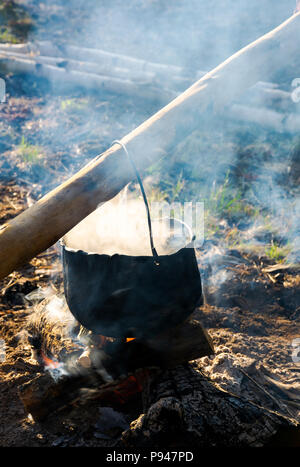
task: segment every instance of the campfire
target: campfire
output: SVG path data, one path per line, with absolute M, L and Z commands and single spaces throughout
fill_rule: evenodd
M 59 325 L 57 321 L 58 316 L 51 311 L 57 297 L 44 299 L 37 305 L 35 310 L 30 316 L 27 328 L 28 339 L 32 347 L 33 358 L 44 367 L 45 372 L 35 380 L 25 384 L 21 391 L 21 398 L 26 408 L 36 420 L 42 420 L 53 411 L 70 406 L 81 399 L 80 392 L 82 388 L 89 388 L 88 396 L 83 397 L 82 401 L 96 398 L 103 403 L 113 402 L 118 405 L 127 402 L 133 396 L 142 391 L 149 378 L 164 369 L 171 368 L 197 358 L 212 354 L 213 348 L 211 340 L 198 321 L 191 318 L 161 333 L 138 338 L 119 338 L 107 337 L 90 331 L 78 324 L 70 312 L 65 301 L 61 300 Z M 65 393 L 72 387 L 70 398 L 67 402 Z

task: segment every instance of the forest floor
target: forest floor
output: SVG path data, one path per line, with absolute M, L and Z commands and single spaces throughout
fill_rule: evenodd
M 297 246 L 297 224 L 289 224 L 283 212 L 289 205 L 293 210 L 299 199 L 300 154 L 298 137 L 268 131 L 255 126 L 229 122 L 221 118 L 213 125 L 205 124 L 181 143 L 170 160 L 166 160 L 148 170 L 146 184 L 151 200 L 181 201 L 195 199 L 205 202 L 205 241 L 197 253 L 206 303 L 195 313 L 212 338 L 216 355 L 193 361 L 192 365 L 204 372 L 214 382 L 225 389 L 255 402 L 264 401 L 265 407 L 300 421 L 300 364 L 297 355 L 297 341 L 300 337 L 300 270 Z M 0 105 L 0 224 L 10 220 L 109 146 L 112 141 L 123 136 L 157 110 L 157 104 L 113 95 L 89 95 L 78 89 L 59 95 L 45 82 L 31 76 L 15 76 L 10 74 L 5 77 L 8 95 L 6 103 Z M 26 296 L 37 289 L 51 288 L 62 294 L 62 271 L 59 247 L 55 245 L 3 280 L 0 287 L 0 446 L 112 446 L 119 441 L 121 429 L 104 439 L 99 432 L 100 412 L 88 407 L 68 421 L 60 419 L 54 423 L 43 424 L 35 422 L 25 410 L 18 394 L 19 386 L 46 370 L 32 358 L 31 346 L 23 338 L 33 308 Z M 63 41 L 69 36 L 76 42 L 91 45 L 93 38 L 89 33 L 92 24 L 87 2 L 69 2 L 24 1 L 15 3 L 6 1 L 0 7 L 1 42 L 23 42 L 29 39 L 47 39 L 51 29 L 52 39 Z M 139 2 L 127 12 L 127 23 L 121 28 L 120 37 L 113 36 L 116 14 L 123 2 L 115 1 L 115 11 L 103 7 L 100 25 L 105 27 L 101 41 L 102 48 L 154 61 L 163 44 L 153 40 L 158 35 L 161 41 L 170 40 L 173 45 L 170 53 L 160 54 L 162 62 L 184 65 L 195 60 L 197 49 L 195 42 L 188 56 L 182 45 L 180 59 L 174 51 L 179 44 L 176 35 L 163 35 L 149 26 L 145 38 L 141 29 L 124 45 L 121 39 L 129 36 L 127 28 L 132 25 L 135 8 L 152 24 L 152 14 L 159 12 L 173 29 L 184 27 L 175 20 L 181 10 L 187 15 L 205 2 L 190 2 L 189 8 L 184 8 L 185 2 L 176 1 L 176 11 L 170 10 L 163 1 Z M 259 21 L 245 32 L 233 47 L 239 47 L 271 28 L 273 24 L 269 16 L 263 29 L 264 18 L 259 16 Z M 217 50 L 213 61 L 205 44 L 195 69 L 208 69 L 234 50 Z M 286 204 L 269 206 L 261 187 L 269 183 L 280 188 L 280 193 Z M 136 418 L 141 404 L 137 399 L 135 408 L 124 407 L 123 414 L 127 424 Z M 217 32 L 226 27 L 220 21 Z M 70 18 L 67 28 L 63 19 Z M 275 21 L 280 18 L 279 7 Z M 92 27 L 99 32 L 99 24 Z M 191 31 L 198 30 L 195 23 Z M 197 40 L 203 39 L 199 31 Z
M 292 360 L 293 341 L 299 337 L 300 297 L 300 270 L 292 266 L 281 269 L 282 262 L 271 272 L 264 271 L 275 262 L 252 254 L 243 254 L 231 249 L 224 254 L 214 251 L 215 256 L 207 265 L 203 251 L 197 251 L 204 285 L 206 304 L 198 310 L 195 315 L 209 332 L 215 347 L 215 356 L 203 358 L 192 362 L 193 367 L 203 370 L 213 382 L 233 393 L 257 402 L 264 401 L 266 407 L 298 420 L 300 414 L 299 391 L 299 364 Z M 0 365 L 0 446 L 112 446 L 116 443 L 115 433 L 109 441 L 101 439 L 96 427 L 100 416 L 95 410 L 95 406 L 87 407 L 69 421 L 68 416 L 48 423 L 34 422 L 24 408 L 18 393 L 19 386 L 45 371 L 44 366 L 37 363 L 32 357 L 31 347 L 23 337 L 24 331 L 28 326 L 28 318 L 34 309 L 25 297 L 38 288 L 45 290 L 50 285 L 61 292 L 62 282 L 61 266 L 58 248 L 54 247 L 30 262 L 27 266 L 13 273 L 2 282 L 0 313 L 0 337 L 5 343 L 5 357 Z M 27 207 L 26 188 L 12 183 L 1 185 L 1 212 L 7 221 Z M 127 407 L 119 409 L 129 423 L 136 417 L 140 402 L 137 395 L 135 411 Z M 267 388 L 273 399 L 249 380 L 245 374 L 262 387 Z M 216 281 L 225 274 L 221 287 Z

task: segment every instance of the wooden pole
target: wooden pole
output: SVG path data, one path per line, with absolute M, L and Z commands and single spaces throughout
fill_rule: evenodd
M 299 47 L 300 11 L 270 32 L 239 51 L 206 75 L 167 105 L 122 139 L 140 171 L 146 168 L 173 149 L 176 144 L 196 127 L 200 116 L 209 108 L 216 112 L 221 110 L 259 80 L 268 81 L 277 71 L 292 63 L 300 62 Z M 45 196 L 35 204 L 11 221 L 0 227 L 0 279 L 4 277 L 52 245 L 67 232 L 102 203 L 114 197 L 135 176 L 123 151 L 119 145 L 115 144 L 100 156 L 84 167 L 75 175 Z

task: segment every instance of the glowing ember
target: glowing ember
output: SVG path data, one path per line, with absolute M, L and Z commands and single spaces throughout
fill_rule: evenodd
M 130 342 L 131 341 L 136 339 L 134 338 L 126 338 L 126 342 Z
M 46 356 L 42 351 L 41 354 L 44 363 L 47 368 L 51 369 L 55 369 L 59 367 L 60 365 L 60 363 L 56 361 L 52 360 Z
M 115 386 L 113 391 L 108 387 L 107 393 L 102 395 L 106 401 L 110 401 L 111 403 L 123 405 L 127 402 L 134 396 L 142 391 L 145 380 L 149 377 L 150 371 L 146 369 L 141 370 L 133 375 L 128 376 L 127 378 L 120 382 Z

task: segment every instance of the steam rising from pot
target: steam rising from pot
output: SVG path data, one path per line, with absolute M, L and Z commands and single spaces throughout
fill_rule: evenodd
M 68 248 L 76 250 L 82 250 L 89 253 L 105 254 L 109 255 L 120 254 L 131 256 L 152 256 L 149 239 L 149 234 L 145 206 L 142 199 L 128 195 L 126 187 L 122 192 L 113 199 L 101 206 L 83 220 L 64 236 L 63 242 Z M 155 247 L 159 255 L 168 255 L 174 253 L 188 244 L 192 239 L 190 228 L 179 220 L 166 218 L 162 218 L 152 219 L 153 238 Z

